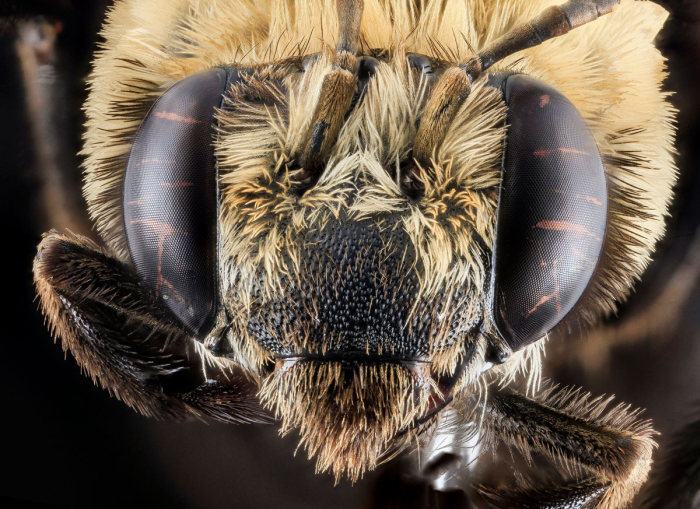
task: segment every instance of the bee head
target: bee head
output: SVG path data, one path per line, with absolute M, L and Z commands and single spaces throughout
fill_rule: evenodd
M 143 281 L 186 327 L 221 355 L 227 355 L 261 378 L 260 400 L 281 420 L 284 431 L 298 430 L 307 452 L 318 459 L 318 468 L 356 479 L 391 449 L 404 443 L 459 392 L 468 390 L 488 367 L 541 338 L 571 310 L 593 275 L 606 227 L 606 182 L 597 146 L 576 108 L 556 90 L 528 77 L 483 75 L 489 56 L 451 65 L 438 57 L 395 51 L 358 53 L 359 18 L 342 26 L 337 49 L 248 69 L 220 67 L 185 78 L 161 96 L 144 120 L 132 147 L 124 185 L 124 219 L 130 254 Z
M 375 465 L 395 435 L 412 428 L 447 403 L 466 363 L 483 362 L 483 346 L 480 342 L 500 174 L 500 151 L 505 133 L 503 100 L 497 91 L 483 86 L 472 96 L 454 136 L 425 171 L 440 177 L 428 179 L 411 154 L 418 123 L 434 75 L 423 71 L 429 58 L 398 54 L 385 60 L 359 57 L 357 94 L 321 167 L 301 163 L 315 120 L 314 115 L 333 65 L 332 57 L 320 56 L 309 67 L 274 84 L 251 79 L 236 86 L 219 115 L 218 161 L 221 186 L 221 261 L 224 290 L 222 303 L 232 320 L 234 341 L 244 341 L 239 347 L 264 374 L 261 394 L 264 402 L 279 415 L 286 429 L 299 429 L 310 454 L 319 457 L 319 468 L 348 473 L 353 479 Z M 250 101 L 253 89 L 276 102 Z M 455 140 L 468 132 L 473 142 L 464 146 Z

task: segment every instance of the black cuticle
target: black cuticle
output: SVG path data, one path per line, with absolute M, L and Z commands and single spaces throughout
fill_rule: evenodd
M 414 200 L 418 199 L 424 195 L 425 191 L 425 185 L 419 178 L 418 173 L 420 170 L 413 160 L 410 158 L 410 162 L 406 162 L 401 165 L 399 170 L 400 174 L 400 185 L 403 192 L 410 198 Z
M 505 348 L 505 345 L 499 343 L 499 344 L 489 341 L 485 355 L 485 361 L 495 364 L 502 364 L 507 361 L 511 353 L 510 349 Z

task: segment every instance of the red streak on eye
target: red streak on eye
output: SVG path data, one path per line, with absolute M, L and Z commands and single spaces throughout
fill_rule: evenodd
M 600 242 L 601 238 L 595 234 L 589 231 L 583 226 L 565 221 L 553 220 L 543 220 L 534 225 L 533 228 L 537 228 L 545 230 L 562 231 L 581 233 L 594 238 Z
M 599 206 L 602 206 L 602 202 L 595 198 L 596 197 L 586 195 L 585 198 L 585 200 Z
M 584 195 L 576 193 L 573 193 L 576 198 L 581 199 L 598 206 L 602 206 L 603 204 L 601 201 L 594 197 L 589 195 Z M 553 191 L 558 194 L 564 195 L 568 194 L 572 194 L 563 190 L 559 189 L 554 189 Z
M 164 285 L 169 288 L 173 296 L 176 300 L 181 302 L 185 302 L 184 298 L 166 278 L 159 274 L 160 281 L 159 279 L 159 287 Z M 159 288 L 157 289 L 159 292 Z
M 191 124 L 200 124 L 203 122 L 191 117 L 185 117 L 177 114 L 173 112 L 155 112 L 156 117 L 178 122 L 181 122 Z
M 157 234 L 159 238 L 164 240 L 164 238 L 175 233 L 179 231 L 172 226 L 166 223 L 160 221 L 145 219 L 140 220 L 131 220 L 129 224 L 142 224 L 147 226 L 154 230 Z
M 161 286 L 164 285 L 169 288 L 176 299 L 184 303 L 184 298 L 176 291 L 174 287 L 162 274 L 162 260 L 165 240 L 169 236 L 176 233 L 186 235 L 189 233 L 181 231 L 166 223 L 160 221 L 145 219 L 140 220 L 131 220 L 129 224 L 142 224 L 149 227 L 157 233 L 158 237 L 158 278 L 156 283 L 155 294 L 156 298 L 160 297 Z
M 164 187 L 174 188 L 181 187 L 191 187 L 195 185 L 193 182 L 173 182 L 175 183 L 167 182 L 159 182 L 159 186 Z
M 542 108 L 548 104 L 549 104 L 550 100 L 550 96 L 547 94 L 545 94 L 541 96 L 540 97 L 539 107 Z
M 533 155 L 539 158 L 545 157 L 557 151 L 562 153 L 569 154 L 589 155 L 587 152 L 578 150 L 577 149 L 562 147 L 552 149 L 542 149 L 533 151 Z
M 551 293 L 553 294 L 546 295 L 541 298 L 535 305 L 526 315 L 526 318 L 529 318 L 531 314 L 535 312 L 539 307 L 546 303 L 551 299 L 556 297 L 556 293 Z
M 561 315 L 561 304 L 559 283 L 558 279 L 557 266 L 559 261 L 560 260 L 556 259 L 551 262 L 552 266 L 552 276 L 555 286 L 554 292 L 550 294 L 542 296 L 533 308 L 528 311 L 525 317 L 529 318 L 538 308 L 554 298 L 556 305 L 557 313 Z

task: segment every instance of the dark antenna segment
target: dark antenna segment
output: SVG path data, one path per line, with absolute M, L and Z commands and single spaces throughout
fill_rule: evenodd
M 513 29 L 482 50 L 478 55 L 445 71 L 431 93 L 418 129 L 413 151 L 414 157 L 420 165 L 426 166 L 441 144 L 454 117 L 471 90 L 471 83 L 478 78 L 495 63 L 510 55 L 567 33 L 572 29 L 592 21 L 610 12 L 621 0 L 571 0 L 562 5 L 549 7 L 532 20 Z

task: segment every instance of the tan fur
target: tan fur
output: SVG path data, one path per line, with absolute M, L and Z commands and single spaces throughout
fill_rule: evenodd
M 413 152 L 415 158 L 419 161 L 425 162 L 435 157 L 435 152 L 443 140 L 461 106 L 462 102 L 471 90 L 470 79 L 464 71 L 456 66 L 445 71 L 432 91 L 428 102 L 424 110 L 417 134 Z
M 350 109 L 353 97 L 357 88 L 357 59 L 351 54 L 345 51 L 341 51 L 335 56 L 333 69 L 325 75 L 321 89 L 321 93 L 316 105 L 309 131 L 306 136 L 307 142 L 300 156 L 296 156 L 299 164 L 310 171 L 319 173 L 324 168 L 328 154 L 335 144 L 339 132 Z M 318 143 L 316 129 L 324 126 L 323 139 L 319 147 L 314 146 Z M 316 183 L 314 178 L 312 183 Z
M 373 468 L 391 452 L 387 448 L 399 431 L 412 425 L 415 419 L 424 415 L 431 403 L 441 401 L 432 379 L 427 378 L 418 386 L 410 373 L 401 366 L 392 364 L 371 364 L 348 367 L 336 362 L 314 362 L 300 361 L 291 368 L 279 370 L 266 379 L 260 394 L 263 404 L 274 411 L 283 423 L 281 433 L 286 434 L 298 430 L 301 437 L 300 446 L 305 448 L 310 458 L 317 458 L 317 472 L 332 471 L 337 482 L 343 474 L 353 481 L 358 480 L 366 470 Z M 416 430 L 407 433 L 395 447 L 411 444 L 415 437 Z
M 319 63 L 320 70 L 305 76 L 299 88 L 309 92 L 300 96 L 293 94 L 286 105 L 290 121 L 285 126 L 268 107 L 231 104 L 232 113 L 220 115 L 221 137 L 218 154 L 222 176 L 222 265 L 229 269 L 225 293 L 241 300 L 238 309 L 249 310 L 253 297 L 249 293 L 257 274 L 262 271 L 266 285 L 262 299 L 272 299 L 285 291 L 278 286 L 280 273 L 292 279 L 302 278 L 303 241 L 297 238 L 308 228 L 319 228 L 342 214 L 348 220 L 370 218 L 381 223 L 389 213 L 400 214 L 400 223 L 413 242 L 424 271 L 421 294 L 432 299 L 445 289 L 472 288 L 470 300 L 457 302 L 448 296 L 436 314 L 448 314 L 462 308 L 468 321 L 474 321 L 482 297 L 485 274 L 479 244 L 471 240 L 477 234 L 487 246 L 493 242 L 493 216 L 496 205 L 500 158 L 497 148 L 503 143 L 505 110 L 497 92 L 479 83 L 463 106 L 463 113 L 444 143 L 452 151 L 448 159 L 436 161 L 440 168 L 434 180 L 427 182 L 426 199 L 414 206 L 405 200 L 397 183 L 386 171 L 406 156 L 415 135 L 415 124 L 424 96 L 424 87 L 409 72 L 403 59 L 398 57 L 396 65 L 381 64 L 374 83 L 370 83 L 364 103 L 352 113 L 343 127 L 327 168 L 318 183 L 300 198 L 290 190 L 292 176 L 280 181 L 275 177 L 284 161 L 289 161 L 307 139 L 298 135 L 305 131 L 309 122 L 309 102 L 320 89 L 326 63 Z M 433 345 L 435 372 L 445 372 L 445 362 L 453 368 L 458 356 L 452 351 L 446 356 L 437 334 Z M 293 262 L 283 263 L 279 252 L 289 256 Z M 352 194 L 355 198 L 349 207 L 346 203 Z M 467 133 L 475 140 L 463 142 Z M 386 249 L 406 249 L 402 245 Z M 353 181 L 359 171 L 359 183 Z
M 233 89 L 219 118 L 220 131 L 216 145 L 222 194 L 220 266 L 224 299 L 237 299 L 239 325 L 233 337 L 247 364 L 260 367 L 270 356 L 247 335 L 244 309 L 285 292 L 279 285 L 280 274 L 295 279 L 303 269 L 301 234 L 338 218 L 375 219 L 385 228 L 402 228 L 413 242 L 422 272 L 419 299 L 437 302 L 435 312 L 441 316 L 460 308 L 465 325 L 480 316 L 487 274 L 480 245 L 492 246 L 506 110 L 499 94 L 478 79 L 430 164 L 424 197 L 415 203 L 407 201 L 392 173 L 412 149 L 417 120 L 422 116 L 428 85 L 406 66 L 405 52 L 417 52 L 454 62 L 464 61 L 511 28 L 532 18 L 555 0 L 427 2 L 366 0 L 360 31 L 361 49 L 387 48 L 394 56 L 380 65 L 362 101 L 343 124 L 318 184 L 300 198 L 289 192 L 293 184 L 292 159 L 304 149 L 324 83 L 331 68 L 338 23 L 333 2 L 303 0 L 283 2 L 243 0 L 122 0 L 113 7 L 103 33 L 105 41 L 90 79 L 91 92 L 85 107 L 88 119 L 85 140 L 85 195 L 99 231 L 116 256 L 127 259 L 121 214 L 121 187 L 131 140 L 150 105 L 166 87 L 195 72 L 218 65 L 257 66 L 258 74 L 242 84 L 275 101 L 278 107 L 245 104 Z M 610 190 L 609 224 L 601 264 L 576 313 L 566 322 L 591 321 L 615 309 L 649 262 L 654 245 L 661 235 L 676 173 L 672 153 L 674 111 L 660 87 L 665 75 L 663 59 L 652 43 L 667 14 L 653 3 L 625 0 L 613 13 L 557 39 L 507 58 L 491 70 L 524 72 L 551 84 L 569 98 L 588 122 L 604 159 Z M 448 331 L 437 330 L 429 351 L 434 373 L 449 373 L 464 354 L 463 347 L 445 340 Z M 538 383 L 539 354 L 544 340 L 519 353 L 498 373 L 505 382 L 521 367 Z M 306 73 L 283 71 L 266 63 L 313 53 L 323 54 Z M 471 387 L 482 366 L 474 364 L 458 387 Z M 284 426 L 311 426 L 290 411 Z M 282 93 L 268 78 L 277 72 L 288 93 Z M 261 296 L 252 291 L 262 274 L 264 282 Z M 484 338 L 471 338 L 479 352 L 484 352 Z M 283 389 L 267 381 L 268 394 Z M 453 293 L 454 288 L 467 288 L 464 298 Z M 355 477 L 362 474 L 357 465 L 348 467 Z M 323 460 L 321 464 L 336 471 L 336 465 Z M 276 408 L 286 405 L 281 395 Z

